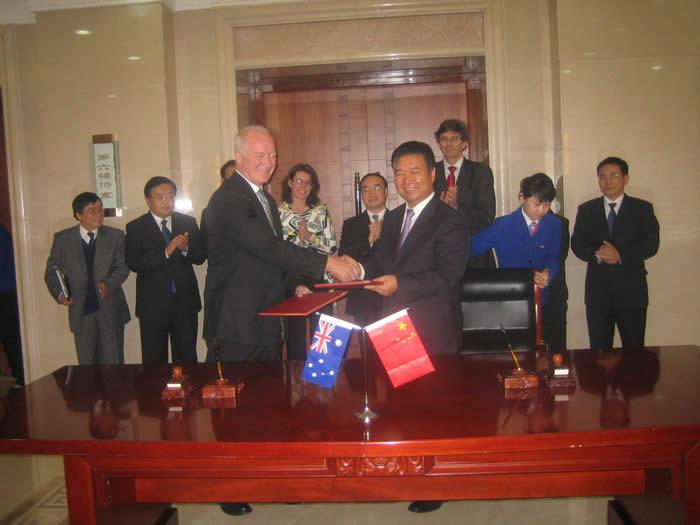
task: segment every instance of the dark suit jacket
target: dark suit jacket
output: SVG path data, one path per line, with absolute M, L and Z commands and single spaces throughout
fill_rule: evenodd
M 343 222 L 339 251 L 339 255 L 348 255 L 356 260 L 367 253 L 370 247 L 368 240 L 370 219 L 366 211 L 347 219 Z M 378 294 L 365 290 L 353 290 L 348 294 L 346 309 L 360 324 L 368 324 L 379 319 L 379 314 L 381 306 L 381 300 Z
M 118 229 L 103 225 L 99 229 L 95 242 L 94 283 L 104 281 L 108 288 L 108 294 L 104 299 L 98 294 L 99 308 L 98 313 L 101 328 L 110 332 L 121 327 L 131 319 L 125 296 L 121 286 L 128 276 L 129 270 L 124 258 L 124 233 Z M 70 328 L 73 333 L 79 330 L 87 289 L 87 281 L 88 275 L 79 227 L 79 225 L 55 233 L 50 255 L 46 263 L 45 281 L 50 293 L 57 301 L 61 290 L 55 269 L 59 268 L 65 273 L 74 303 L 68 307 Z
M 648 293 L 644 261 L 657 253 L 659 245 L 659 225 L 654 213 L 652 203 L 625 195 L 616 218 L 612 239 L 609 235 L 604 207 L 604 200 L 602 196 L 584 203 L 579 206 L 571 242 L 573 252 L 580 259 L 588 263 L 586 275 L 585 302 L 587 306 L 608 307 L 613 301 L 616 306 L 624 308 L 642 308 L 648 305 Z M 598 264 L 595 255 L 605 239 L 617 248 L 621 256 L 621 265 Z
M 494 180 L 492 170 L 487 166 L 464 158 L 457 179 L 457 190 L 458 210 L 466 219 L 470 234 L 474 235 L 493 223 L 495 216 L 495 203 Z M 434 184 L 434 188 L 438 196 L 447 189 L 444 159 L 436 164 L 436 176 Z M 470 267 L 481 268 L 496 267 L 490 252 L 473 258 L 470 262 Z
M 276 204 L 270 195 L 266 194 L 273 216 L 276 235 L 272 231 L 262 206 L 248 182 L 237 171 L 215 191 L 209 202 L 206 215 L 209 259 L 205 290 L 205 337 L 215 336 L 221 340 L 242 344 L 259 345 L 281 344 L 280 321 L 275 317 L 258 317 L 257 313 L 287 298 L 292 277 L 300 275 L 321 279 L 328 257 L 294 245 L 282 239 L 282 229 Z
M 550 293 L 550 303 L 562 305 L 565 311 L 568 298 L 568 289 L 565 274 L 565 262 L 569 252 L 570 244 L 569 221 L 566 217 L 551 212 L 549 213 L 561 222 L 561 232 L 560 253 L 559 262 L 560 270 L 557 276 L 549 283 Z
M 470 236 L 464 217 L 434 196 L 418 217 L 401 249 L 397 251 L 404 214 L 405 204 L 386 213 L 381 236 L 367 257 L 363 258 L 367 279 L 386 274 L 395 274 L 398 279 L 398 289 L 392 296 L 382 298 L 382 315 L 388 315 L 404 308 L 410 308 L 409 313 L 419 335 L 429 353 L 457 353 L 461 340 L 461 310 L 459 298 L 459 289 L 470 252 Z
M 208 248 L 207 241 L 208 237 L 206 225 L 206 220 L 207 208 L 203 208 L 200 220 L 200 232 L 201 234 L 203 251 L 205 259 L 207 258 L 208 254 Z
M 176 212 L 172 213 L 172 237 L 187 232 L 190 238 L 186 256 L 178 249 L 168 258 L 165 254 L 166 245 L 160 226 L 149 211 L 126 225 L 126 261 L 130 269 L 137 273 L 136 294 L 136 315 L 141 319 L 167 319 L 171 313 L 168 307 L 173 301 L 184 312 L 197 312 L 201 310 L 201 301 L 197 281 L 192 266 L 202 264 L 205 260 L 201 236 L 195 218 Z M 174 299 L 169 288 L 174 280 L 177 296 Z
M 463 162 L 457 178 L 458 210 L 468 221 L 469 230 L 472 235 L 487 227 L 495 220 L 495 203 L 494 180 L 492 170 L 487 166 L 480 163 L 473 162 L 465 158 Z M 444 160 L 436 163 L 436 176 L 433 187 L 438 195 L 447 189 L 445 167 Z

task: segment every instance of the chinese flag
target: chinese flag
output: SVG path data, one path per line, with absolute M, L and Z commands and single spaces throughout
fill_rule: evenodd
M 404 309 L 366 327 L 365 329 L 377 352 L 382 363 L 388 374 L 393 386 L 397 387 L 434 371 L 434 367 L 417 332 L 406 310 Z

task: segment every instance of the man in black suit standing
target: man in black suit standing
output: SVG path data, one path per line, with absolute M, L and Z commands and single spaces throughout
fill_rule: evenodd
M 139 319 L 142 350 L 142 359 L 144 364 L 168 362 L 168 338 L 171 343 L 173 363 L 197 363 L 196 345 L 198 326 L 198 312 L 202 309 L 197 281 L 192 266 L 202 264 L 205 259 L 202 239 L 195 218 L 173 211 L 177 187 L 171 179 L 158 176 L 150 179 L 145 185 L 144 196 L 150 211 L 127 224 L 126 231 L 126 260 L 130 269 L 137 273 L 136 296 L 136 314 Z
M 367 257 L 362 259 L 367 278 L 373 278 L 381 284 L 366 287 L 382 296 L 382 314 L 387 315 L 404 308 L 410 308 L 409 314 L 419 336 L 430 354 L 457 354 L 461 338 L 461 310 L 459 298 L 459 287 L 470 253 L 470 236 L 464 217 L 440 200 L 433 191 L 436 170 L 432 148 L 423 142 L 412 141 L 401 144 L 392 154 L 392 164 L 397 192 L 407 202 L 386 213 L 381 236 Z M 411 512 L 428 512 L 439 509 L 441 501 L 415 501 L 408 506 Z
M 468 132 L 466 122 L 456 119 L 447 119 L 442 122 L 434 134 L 444 159 L 437 163 L 434 188 L 441 200 L 460 212 L 466 219 L 470 234 L 474 235 L 493 223 L 495 216 L 494 178 L 491 169 L 486 165 L 468 160 L 465 155 L 468 151 Z M 485 268 L 494 266 L 491 254 L 486 253 L 472 259 L 469 264 L 470 268 Z
M 590 346 L 597 349 L 612 348 L 615 324 L 618 328 L 623 348 L 643 348 L 644 344 L 648 295 L 646 272 L 644 261 L 657 253 L 659 246 L 659 225 L 651 203 L 626 195 L 623 190 L 629 181 L 628 164 L 620 158 L 608 157 L 597 165 L 598 183 L 603 196 L 586 202 L 579 206 L 571 242 L 573 252 L 580 259 L 588 263 L 586 272 L 585 299 Z
M 339 250 L 340 255 L 348 255 L 356 259 L 367 253 L 370 248 L 379 238 L 381 234 L 381 229 L 386 211 L 386 203 L 388 195 L 388 185 L 386 180 L 380 173 L 371 173 L 364 176 L 360 181 L 362 201 L 366 208 L 365 212 L 345 220 L 343 224 Z M 346 311 L 353 316 L 360 325 L 364 326 L 378 320 L 381 302 L 377 294 L 364 290 L 352 290 L 347 299 Z
M 349 257 L 325 256 L 294 245 L 282 239 L 282 228 L 275 201 L 262 187 L 271 178 L 277 163 L 276 146 L 268 130 L 261 126 L 248 126 L 236 138 L 236 172 L 222 183 L 212 196 L 207 207 L 207 225 L 209 260 L 205 290 L 207 332 L 217 338 L 223 361 L 280 360 L 282 340 L 280 319 L 273 317 L 259 317 L 257 313 L 281 301 L 291 294 L 300 275 L 320 279 L 325 269 L 340 281 L 356 279 L 359 275 L 359 265 Z
M 464 218 L 434 195 L 435 161 L 430 146 L 422 142 L 412 141 L 401 144 L 391 155 L 397 192 L 407 202 L 386 213 L 381 236 L 367 257 L 361 260 L 368 279 L 374 279 L 382 283 L 366 287 L 382 295 L 382 314 L 387 315 L 410 306 L 410 316 L 429 354 L 457 354 L 461 338 L 461 310 L 459 300 L 459 287 L 470 252 L 470 237 Z

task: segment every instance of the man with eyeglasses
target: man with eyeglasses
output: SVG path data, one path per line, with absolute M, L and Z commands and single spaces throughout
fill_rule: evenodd
M 644 344 L 648 295 L 646 272 L 644 261 L 657 253 L 659 246 L 659 225 L 651 203 L 625 194 L 624 190 L 630 179 L 627 161 L 616 157 L 608 157 L 600 162 L 597 167 L 598 183 L 602 196 L 584 203 L 579 206 L 571 242 L 572 250 L 577 257 L 587 263 L 585 290 L 585 300 L 590 346 L 595 349 L 612 348 L 615 325 L 618 329 L 623 348 L 643 348 Z
M 495 216 L 494 178 L 491 169 L 486 165 L 468 160 L 468 132 L 466 122 L 456 119 L 445 119 L 435 132 L 435 137 L 444 159 L 437 163 L 434 190 L 441 200 L 460 212 L 468 221 L 471 237 L 493 223 Z M 493 260 L 490 252 L 470 259 L 469 267 L 477 268 L 494 267 Z
M 343 224 L 339 250 L 340 255 L 348 255 L 356 259 L 365 254 L 380 237 L 384 217 L 387 210 L 386 205 L 388 194 L 388 185 L 386 180 L 379 172 L 366 174 L 360 181 L 361 197 L 366 210 L 360 214 L 345 220 Z M 377 294 L 363 290 L 354 290 L 349 295 L 347 299 L 346 311 L 353 316 L 358 323 L 364 326 L 378 319 L 381 303 L 380 298 Z

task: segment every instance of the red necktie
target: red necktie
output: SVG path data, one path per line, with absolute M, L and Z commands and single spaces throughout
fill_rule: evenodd
M 456 168 L 455 166 L 450 166 L 448 167 L 449 171 L 449 174 L 447 178 L 447 187 L 448 189 L 454 187 L 456 184 L 455 172 Z

